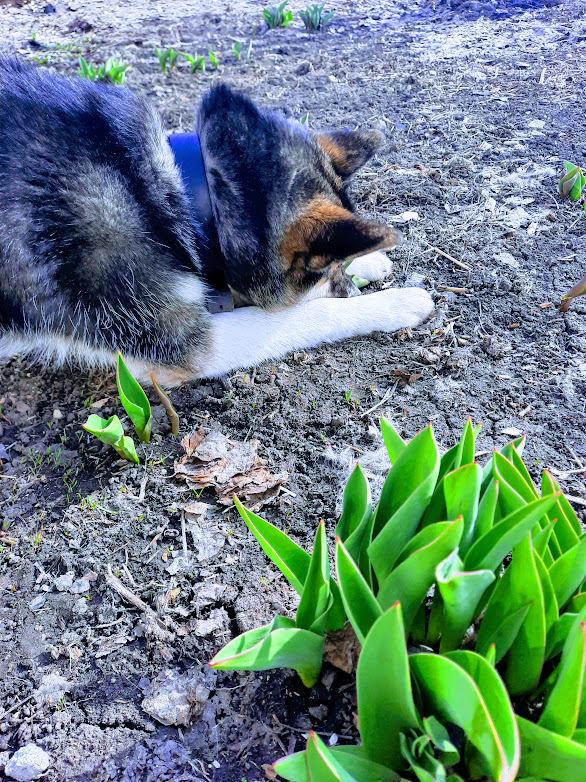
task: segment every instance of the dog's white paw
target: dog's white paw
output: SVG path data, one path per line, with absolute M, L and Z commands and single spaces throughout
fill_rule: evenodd
M 355 258 L 349 265 L 345 271 L 351 276 L 357 276 L 370 282 L 382 280 L 389 276 L 392 270 L 392 262 L 385 253 L 377 251 Z
M 434 303 L 429 293 L 421 288 L 414 287 L 400 289 L 392 288 L 363 297 L 363 301 L 368 303 L 369 318 L 372 318 L 373 330 L 379 330 L 391 332 L 407 327 L 415 327 L 424 321 L 434 311 Z

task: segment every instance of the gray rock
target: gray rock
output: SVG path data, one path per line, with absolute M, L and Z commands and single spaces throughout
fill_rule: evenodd
M 163 670 L 153 683 L 149 691 L 141 704 L 144 711 L 164 725 L 188 725 L 194 717 L 200 715 L 209 697 L 210 689 L 207 685 L 209 673 L 195 670 L 183 675 L 171 670 Z
M 6 763 L 4 771 L 7 776 L 20 782 L 27 782 L 38 779 L 48 768 L 51 760 L 49 755 L 42 749 L 34 744 L 30 743 L 19 749 Z
M 65 694 L 71 690 L 71 683 L 64 677 L 57 673 L 51 673 L 42 677 L 40 686 L 33 693 L 35 701 L 39 705 L 46 705 L 55 706 L 64 698 Z
M 62 592 L 68 590 L 72 586 L 74 578 L 74 571 L 68 571 L 65 575 L 60 576 L 55 579 L 55 586 L 57 590 Z

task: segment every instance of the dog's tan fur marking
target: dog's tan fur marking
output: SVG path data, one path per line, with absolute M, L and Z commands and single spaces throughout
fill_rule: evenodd
M 321 148 L 332 161 L 337 168 L 342 169 L 345 167 L 347 159 L 347 153 L 345 149 L 329 136 L 325 134 L 317 133 L 315 136 L 316 141 Z
M 280 246 L 281 255 L 284 260 L 286 269 L 291 268 L 295 265 L 296 259 L 307 255 L 310 251 L 311 244 L 328 223 L 343 219 L 348 219 L 352 217 L 351 213 L 347 210 L 322 198 L 318 197 L 311 200 L 307 205 L 305 212 L 287 229 Z M 316 268 L 323 268 L 326 264 L 325 259 L 312 258 L 312 265 Z

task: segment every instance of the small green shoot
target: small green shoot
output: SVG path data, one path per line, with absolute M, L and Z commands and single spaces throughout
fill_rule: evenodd
M 130 67 L 129 63 L 124 64 L 120 61 L 112 59 L 108 59 L 105 64 L 97 66 L 87 62 L 84 58 L 80 56 L 79 61 L 80 68 L 77 72 L 80 76 L 94 82 L 99 81 L 108 81 L 114 84 L 122 84 L 126 70 Z
M 324 4 L 321 5 L 315 4 L 311 6 L 307 6 L 304 11 L 299 12 L 299 16 L 303 22 L 307 31 L 315 32 L 324 28 L 331 22 L 334 12 L 323 12 Z
M 568 161 L 564 161 L 565 172 L 560 179 L 559 186 L 560 195 L 564 198 L 567 197 L 571 200 L 578 200 L 586 183 L 586 179 L 580 166 L 573 164 Z
M 351 397 L 353 392 L 353 389 L 348 390 L 350 391 L 345 391 L 344 393 L 345 399 L 347 404 L 350 404 Z
M 285 0 L 277 6 L 274 6 L 269 9 L 263 9 L 263 17 L 269 29 L 283 28 L 288 26 L 295 20 L 292 11 L 284 9 L 288 4 L 288 0 Z
M 304 125 L 308 125 L 309 115 L 309 114 L 307 111 L 300 119 L 300 124 Z
M 181 53 L 181 55 L 189 64 L 191 73 L 195 73 L 198 71 L 205 72 L 206 68 L 205 59 L 203 56 L 199 56 L 195 53 L 193 56 L 186 53 Z
M 95 436 L 101 441 L 112 446 L 121 457 L 138 465 L 139 461 L 132 439 L 124 435 L 124 431 L 118 416 L 113 416 L 106 420 L 95 414 L 91 414 L 83 427 L 84 429 Z
M 217 53 L 211 50 L 210 50 L 208 55 L 209 57 L 210 63 L 212 67 L 214 70 L 218 70 L 219 66 L 219 61 Z
M 238 41 L 235 41 L 232 47 L 232 50 L 236 60 L 239 61 L 241 60 L 242 47 L 242 43 Z
M 159 61 L 161 72 L 167 72 L 167 65 L 172 69 L 175 68 L 180 52 L 176 51 L 172 47 L 162 50 L 155 48 L 155 52 Z

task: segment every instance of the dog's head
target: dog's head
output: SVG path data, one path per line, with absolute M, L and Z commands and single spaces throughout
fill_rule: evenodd
M 303 125 L 274 113 L 260 110 L 248 99 L 222 86 L 213 89 L 203 100 L 197 120 L 220 241 L 226 261 L 226 274 L 230 286 L 248 302 L 271 308 L 287 305 L 313 294 L 340 296 L 352 295 L 356 289 L 342 269 L 347 260 L 372 251 L 389 249 L 402 241 L 399 233 L 379 223 L 357 216 L 347 191 L 348 178 L 369 160 L 381 143 L 381 134 L 375 131 L 339 131 L 328 133 L 313 132 Z

